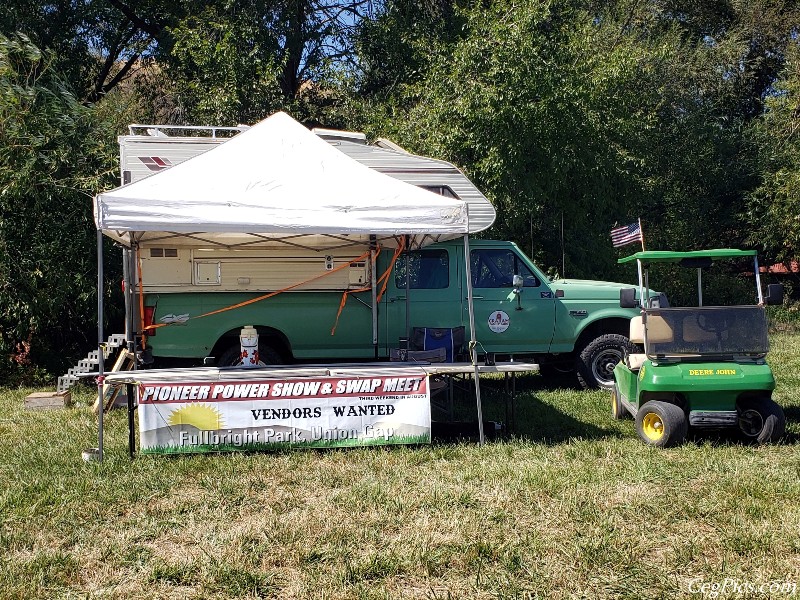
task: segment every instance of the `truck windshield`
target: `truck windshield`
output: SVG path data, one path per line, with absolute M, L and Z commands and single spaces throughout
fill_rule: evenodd
M 647 327 L 647 345 L 646 352 L 650 357 L 717 356 L 765 355 L 768 349 L 766 308 L 758 306 L 732 306 L 730 307 L 702 307 L 651 309 L 646 311 Z

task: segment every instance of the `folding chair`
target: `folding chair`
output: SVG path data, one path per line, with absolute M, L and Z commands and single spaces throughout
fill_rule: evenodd
M 461 358 L 464 353 L 465 335 L 465 326 L 460 326 L 453 328 L 413 327 L 410 343 L 413 350 L 434 350 L 440 348 L 444 348 L 446 352 L 446 357 L 445 362 L 455 362 Z

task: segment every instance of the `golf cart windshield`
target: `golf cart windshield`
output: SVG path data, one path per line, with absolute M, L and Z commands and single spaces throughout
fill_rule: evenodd
M 703 307 L 650 309 L 646 310 L 646 353 L 650 358 L 667 357 L 713 356 L 717 357 L 746 356 L 763 357 L 768 351 L 767 320 L 765 308 L 761 306 L 733 306 L 727 307 Z

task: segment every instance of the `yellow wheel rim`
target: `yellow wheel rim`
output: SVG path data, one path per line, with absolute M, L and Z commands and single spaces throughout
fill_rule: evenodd
M 663 437 L 664 431 L 663 421 L 659 415 L 651 412 L 645 415 L 642 421 L 642 430 L 647 438 L 652 441 L 657 441 Z

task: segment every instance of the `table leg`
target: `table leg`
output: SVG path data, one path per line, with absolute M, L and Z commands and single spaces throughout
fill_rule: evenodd
M 134 394 L 136 393 L 136 389 L 134 385 L 129 383 L 126 386 L 128 415 L 129 457 L 132 459 L 135 453 L 135 442 L 134 419 L 134 413 L 135 409 L 134 402 Z

